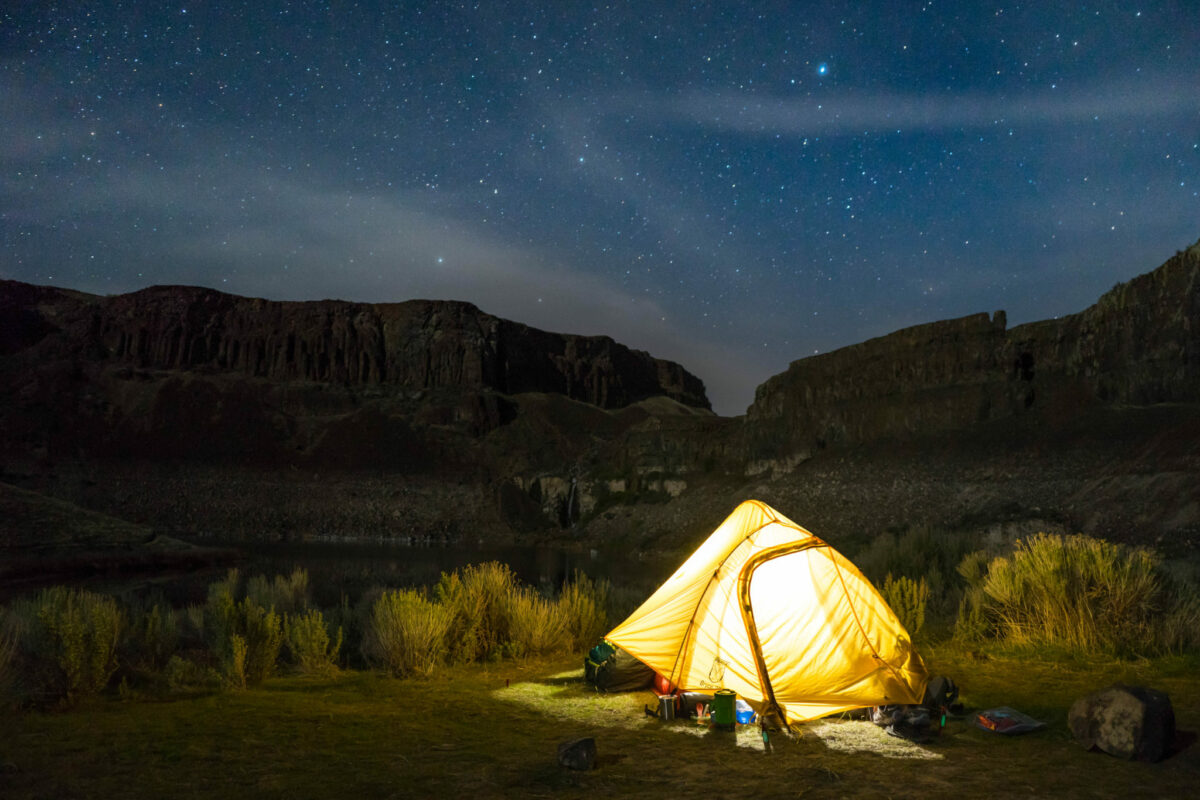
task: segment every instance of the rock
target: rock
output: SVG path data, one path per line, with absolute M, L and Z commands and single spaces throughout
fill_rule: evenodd
M 748 462 L 761 462 L 836 445 L 965 429 L 977 424 L 1041 411 L 1060 419 L 1070 419 L 1082 409 L 1096 405 L 1192 402 L 1200 391 L 1200 246 L 1176 255 L 1154 271 L 1118 285 L 1081 313 L 1009 328 L 1003 311 L 915 326 L 831 352 L 800 359 L 759 386 L 747 416 Z
M 564 742 L 558 745 L 558 761 L 561 766 L 576 770 L 589 770 L 594 768 L 596 757 L 596 747 L 594 738 L 587 737 Z
M 94 361 L 120 364 L 143 370 L 172 370 L 232 373 L 275 381 L 315 382 L 365 389 L 384 386 L 420 390 L 448 388 L 507 393 L 550 392 L 608 409 L 620 408 L 660 394 L 692 407 L 710 409 L 702 381 L 679 365 L 621 345 L 608 337 L 551 333 L 490 315 L 466 302 L 416 300 L 397 303 L 357 303 L 341 301 L 282 302 L 231 295 L 200 287 L 154 286 L 130 294 L 102 297 L 0 280 L 0 308 L 14 323 L 0 332 L 0 356 L 45 343 L 40 358 L 77 354 Z
M 1076 700 L 1069 711 L 1068 724 L 1075 738 L 1087 749 L 1096 748 L 1120 758 L 1147 761 L 1159 761 L 1173 744 L 1175 727 L 1173 710 L 1167 693 L 1151 689 L 1116 684 L 1110 687 Z

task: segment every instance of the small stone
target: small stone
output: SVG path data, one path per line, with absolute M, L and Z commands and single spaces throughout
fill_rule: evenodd
M 589 737 L 563 742 L 558 745 L 558 761 L 561 766 L 576 770 L 589 770 L 594 768 L 596 757 L 596 747 L 594 738 Z
M 1068 715 L 1068 724 L 1075 738 L 1087 749 L 1095 748 L 1120 758 L 1154 762 L 1162 759 L 1173 743 L 1175 726 L 1173 709 L 1168 694 L 1152 689 L 1117 684 L 1076 700 L 1072 705 Z

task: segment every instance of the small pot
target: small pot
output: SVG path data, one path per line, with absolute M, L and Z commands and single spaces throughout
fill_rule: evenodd
M 662 720 L 673 720 L 675 717 L 675 711 L 676 699 L 674 695 L 659 695 L 659 715 Z

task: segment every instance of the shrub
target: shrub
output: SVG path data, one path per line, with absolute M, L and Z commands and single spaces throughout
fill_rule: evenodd
M 545 654 L 564 649 L 571 643 L 567 628 L 563 605 L 546 599 L 531 590 L 515 592 L 510 601 L 510 639 L 505 650 L 510 654 L 519 657 Z
M 286 638 L 288 649 L 292 661 L 304 674 L 323 675 L 337 672 L 336 659 L 342 644 L 342 629 L 338 626 L 335 638 L 331 641 L 328 628 L 320 610 L 310 610 L 305 612 L 288 617 L 286 624 Z
M 487 659 L 499 655 L 502 648 L 510 639 L 510 614 L 511 600 L 519 591 L 516 576 L 507 565 L 495 561 L 476 565 L 470 565 L 451 574 L 443 573 L 434 591 L 435 598 L 449 610 L 451 618 L 447 639 L 449 659 L 456 663 Z
M 888 575 L 909 577 L 914 580 L 924 579 L 928 589 L 927 604 L 930 610 L 948 616 L 953 613 L 963 583 L 957 577 L 956 568 L 962 560 L 976 545 L 978 537 L 939 530 L 926 525 L 919 525 L 908 529 L 901 534 L 885 533 L 879 535 L 852 559 L 856 565 L 877 587 Z
M 247 596 L 239 604 L 235 599 L 237 584 L 237 570 L 230 570 L 226 579 L 210 585 L 202 616 L 204 639 L 215 661 L 220 664 L 227 681 L 236 686 L 256 685 L 274 673 L 283 639 L 282 623 L 278 614 Z
M 995 631 L 988 617 L 986 610 L 986 595 L 981 586 L 971 586 L 966 589 L 961 598 L 954 627 L 954 638 L 962 641 L 977 642 L 995 635 Z
M 1053 645 L 1080 652 L 1110 652 L 1120 655 L 1162 653 L 1187 649 L 1200 644 L 1200 604 L 1193 586 L 1180 585 L 1163 570 L 1150 550 L 1122 546 L 1080 535 L 1066 536 L 1039 534 L 1017 545 L 1012 555 L 992 558 L 984 572 L 975 553 L 964 560 L 959 573 L 974 581 L 960 607 L 956 634 L 963 638 L 993 636 L 1018 645 Z
M 248 685 L 256 685 L 274 674 L 283 640 L 283 629 L 280 617 L 274 610 L 264 608 L 247 596 L 238 607 L 235 621 L 237 635 L 244 640 L 245 654 L 245 678 Z
M 113 598 L 59 586 L 44 590 L 35 599 L 16 605 L 15 654 L 31 697 L 42 702 L 56 701 L 68 705 L 102 690 L 117 669 L 117 653 L 123 621 L 122 615 Z
M 576 572 L 572 581 L 564 585 L 558 600 L 568 640 L 569 646 L 577 650 L 588 650 L 608 629 L 608 618 L 606 609 L 610 593 L 610 584 L 606 581 L 594 581 L 581 572 Z
M 363 651 L 368 661 L 383 666 L 396 676 L 419 675 L 427 676 L 444 660 L 447 652 L 446 638 L 454 619 L 454 611 L 444 605 L 432 602 L 420 593 L 410 589 L 384 591 L 373 605 L 369 624 L 364 634 Z
M 271 580 L 261 575 L 250 579 L 247 584 L 245 595 L 263 608 L 273 609 L 280 614 L 294 614 L 309 607 L 309 581 L 307 571 L 296 567 L 288 577 L 277 575 Z
M 881 592 L 885 600 L 894 612 L 911 637 L 915 637 L 924 626 L 926 607 L 930 591 L 924 576 L 917 581 L 904 576 L 896 579 L 889 573 L 886 577 Z
M 15 703 L 17 670 L 17 634 L 8 612 L 0 607 L 0 709 Z
M 206 603 L 203 608 L 202 621 L 201 625 L 203 638 L 211 651 L 220 661 L 228 653 L 231 638 L 236 632 L 237 606 L 235 598 L 238 581 L 238 570 L 230 569 L 225 580 L 215 582 L 209 586 Z
M 206 606 L 191 604 L 182 609 L 182 617 L 186 631 L 185 637 L 195 643 L 201 643 L 205 641 L 205 620 Z M 184 635 L 183 630 L 180 635 Z
M 177 615 L 169 606 L 156 603 L 142 613 L 140 623 L 134 633 L 133 640 L 130 645 L 131 659 L 139 662 L 146 668 L 152 671 L 160 671 L 175 653 L 178 646 L 180 635 Z
M 169 692 L 179 692 L 197 689 L 216 689 L 222 684 L 221 676 L 210 667 L 199 664 L 176 655 L 170 658 L 163 670 L 163 677 Z
M 235 633 L 230 636 L 227 650 L 223 653 L 222 668 L 226 684 L 232 688 L 243 689 L 247 687 L 247 643 L 244 637 Z

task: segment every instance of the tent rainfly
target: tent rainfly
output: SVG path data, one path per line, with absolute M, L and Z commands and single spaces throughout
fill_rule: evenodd
M 851 562 L 828 544 L 760 501 L 744 501 L 651 597 L 606 636 L 682 690 L 706 692 L 730 688 L 766 716 L 777 715 L 782 722 L 800 722 L 864 706 L 921 703 L 929 676 L 904 627 L 874 587 Z

